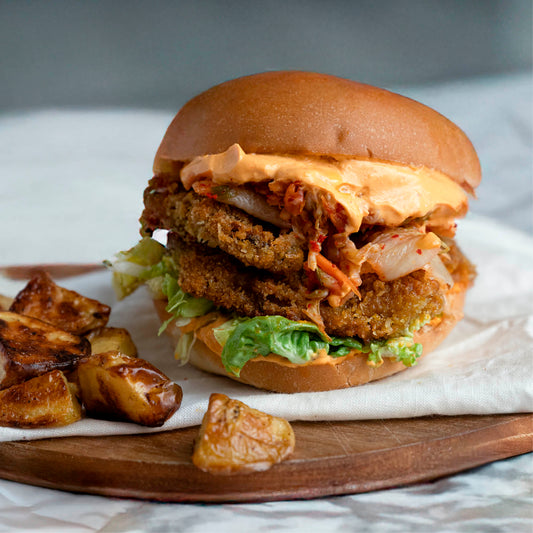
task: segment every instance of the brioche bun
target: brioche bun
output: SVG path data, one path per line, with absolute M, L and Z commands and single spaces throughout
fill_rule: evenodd
M 179 246 L 169 246 L 170 254 L 201 248 L 201 253 L 190 255 L 196 262 L 208 257 L 211 270 L 196 269 L 196 264 L 180 266 L 181 289 L 198 298 L 207 298 L 219 309 L 231 310 L 244 316 L 281 315 L 292 320 L 308 320 L 307 308 L 296 297 L 299 288 L 333 290 L 332 307 L 343 308 L 330 320 L 345 331 L 355 324 L 353 309 L 335 291 L 331 278 L 359 293 L 339 267 L 343 266 L 352 278 L 361 266 L 350 254 L 350 243 L 334 236 L 359 233 L 360 223 L 349 225 L 350 208 L 356 221 L 365 220 L 359 241 L 351 240 L 351 245 L 364 247 L 378 235 L 413 229 L 439 233 L 439 238 L 454 237 L 455 219 L 468 211 L 467 192 L 472 193 L 482 180 L 478 156 L 464 132 L 441 114 L 413 100 L 379 88 L 325 74 L 296 71 L 264 72 L 228 81 L 199 94 L 183 106 L 169 126 L 154 159 L 154 177 L 145 194 L 144 230 L 169 229 Z M 299 366 L 273 354 L 247 361 L 238 377 L 226 372 L 221 359 L 222 348 L 213 336 L 213 323 L 198 328 L 188 361 L 198 368 L 267 390 L 287 393 L 331 390 L 361 385 L 407 369 L 403 363 L 386 357 L 380 366 L 368 365 L 368 355 L 353 351 L 349 356 L 334 358 L 321 354 L 313 361 Z M 320 175 L 320 180 L 301 179 L 291 166 L 288 188 L 281 178 L 267 195 L 253 180 L 255 174 L 248 166 L 239 180 L 227 169 L 227 183 L 240 193 L 239 202 L 214 194 L 210 188 L 216 182 L 210 156 L 216 157 L 235 145 L 243 157 L 274 160 L 247 154 L 280 155 L 302 160 Z M 441 297 L 439 309 L 424 313 L 416 307 L 410 325 L 422 316 L 437 316 L 415 334 L 414 341 L 423 345 L 424 356 L 436 348 L 461 318 L 465 294 L 473 278 L 465 266 L 464 276 L 453 274 L 455 284 L 445 278 L 434 293 Z M 284 249 L 292 253 L 302 238 L 310 239 L 308 249 L 320 255 L 326 276 L 316 280 L 304 273 L 305 264 L 287 272 L 275 270 L 265 258 L 263 248 L 274 247 L 278 230 L 267 236 L 269 224 L 277 224 Z M 325 163 L 342 166 L 346 159 L 365 160 L 347 163 L 369 169 L 360 190 L 354 187 L 353 202 L 341 201 L 342 186 L 351 183 L 343 174 L 328 175 Z M 355 328 L 341 335 L 324 329 L 329 335 L 362 339 L 368 342 L 401 336 L 408 325 L 367 339 Z M 247 282 L 256 279 L 269 281 L 261 305 L 272 295 L 271 307 L 261 308 Z M 239 298 L 225 298 L 230 268 L 246 279 L 234 292 Z M 432 200 L 421 204 L 423 208 L 401 211 L 402 202 L 409 206 L 419 187 Z M 206 220 L 220 221 L 221 212 L 228 220 L 223 238 L 211 226 L 202 233 Z M 194 183 L 186 181 L 186 172 L 198 162 L 197 156 L 205 166 Z M 291 202 L 300 199 L 290 188 L 293 182 L 302 187 L 300 210 L 292 209 Z M 413 270 L 381 279 L 391 282 L 431 263 L 414 264 Z M 161 320 L 167 321 L 166 301 L 154 301 Z M 291 287 L 297 278 L 300 285 L 284 299 L 278 297 L 284 286 Z M 264 203 L 279 209 L 279 219 L 266 217 Z M 165 331 L 176 341 L 181 330 L 172 321 Z M 369 322 L 380 313 L 370 308 L 359 315 Z M 424 303 L 434 294 L 409 293 Z M 392 256 L 394 261 L 409 261 L 408 256 Z M 402 293 L 395 301 L 404 304 L 408 298 Z M 383 214 L 388 207 L 399 219 Z M 438 253 L 447 249 L 438 238 Z M 405 185 L 404 175 L 417 177 Z M 422 255 L 422 249 L 413 249 L 410 253 Z M 295 311 L 291 306 L 295 302 L 302 306 Z M 391 191 L 391 201 L 382 199 Z M 296 244 L 287 244 L 292 235 Z M 368 220 L 360 215 L 368 210 Z
M 418 102 L 383 89 L 329 75 L 297 71 L 278 71 L 246 76 L 220 84 L 196 96 L 181 109 L 169 126 L 155 157 L 153 168 L 155 175 L 176 174 L 182 164 L 198 156 L 223 152 L 237 142 L 246 153 L 273 154 L 292 154 L 360 158 L 431 168 L 447 175 L 470 192 L 480 183 L 481 175 L 479 160 L 471 143 L 462 130 L 439 113 Z
M 338 358 L 328 357 L 317 362 L 301 365 L 291 363 L 276 355 L 249 360 L 242 369 L 239 377 L 225 371 L 221 358 L 222 347 L 215 340 L 210 326 L 205 326 L 198 331 L 196 340 L 191 349 L 188 362 L 200 370 L 225 376 L 237 381 L 259 388 L 271 391 L 284 393 L 311 392 L 341 389 L 365 384 L 408 369 L 400 362 L 386 358 L 381 366 L 375 367 L 367 364 L 367 355 L 359 353 Z M 434 350 L 448 335 L 462 316 L 467 283 L 455 283 L 453 291 L 447 295 L 447 312 L 440 321 L 425 326 L 414 335 L 414 341 L 423 345 L 423 356 Z M 165 310 L 168 301 L 155 299 L 153 303 L 162 322 L 171 317 Z M 181 334 L 180 328 L 171 322 L 165 331 L 176 344 Z

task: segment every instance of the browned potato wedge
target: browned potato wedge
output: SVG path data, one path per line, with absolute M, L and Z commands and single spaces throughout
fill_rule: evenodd
M 88 413 L 106 418 L 121 419 L 148 426 L 160 426 L 180 407 L 182 396 L 181 387 L 169 380 L 162 372 L 146 361 L 121 354 L 115 351 L 94 355 L 78 366 L 78 379 L 82 401 Z
M 0 312 L 0 390 L 55 369 L 66 371 L 73 370 L 81 360 L 90 355 L 90 344 L 88 340 L 71 334 L 55 327 L 38 319 L 10 312 Z
M 13 302 L 13 298 L 0 294 L 0 311 L 7 311 L 12 304 Z
M 0 391 L 0 426 L 4 426 L 20 428 L 32 428 L 62 426 L 70 424 L 81 419 L 81 407 L 63 373 L 57 369 L 53 371 Z
M 96 354 L 113 351 L 132 357 L 137 357 L 138 354 L 137 349 L 128 331 L 123 328 L 107 327 L 103 327 L 92 331 L 85 336 L 90 342 L 92 355 Z M 77 370 L 67 377 L 71 383 L 73 382 L 79 385 L 78 381 Z
M 87 335 L 87 339 L 91 342 L 91 353 L 95 354 L 112 351 L 116 351 L 131 357 L 137 357 L 137 349 L 128 331 L 124 328 L 104 327 L 93 331 Z
M 81 295 L 76 292 L 58 286 L 46 272 L 41 272 L 36 274 L 16 296 L 9 310 L 16 313 L 34 317 L 54 325 L 64 330 L 77 335 L 81 335 L 96 328 L 105 326 L 109 318 L 110 310 L 109 306 Z
M 285 420 L 256 410 L 237 400 L 231 399 L 222 394 L 215 393 L 210 396 L 208 409 L 204 417 L 195 445 L 192 461 L 197 467 L 206 472 L 225 475 L 247 473 L 266 470 L 274 464 L 282 461 L 294 451 L 295 439 L 291 425 Z

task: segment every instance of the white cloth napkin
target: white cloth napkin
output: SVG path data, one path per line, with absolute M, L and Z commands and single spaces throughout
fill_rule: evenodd
M 472 217 L 460 222 L 459 242 L 465 252 L 478 268 L 478 277 L 474 287 L 468 294 L 464 319 L 440 348 L 411 368 L 394 376 L 356 388 L 316 393 L 284 394 L 266 392 L 199 371 L 189 366 L 179 366 L 173 358 L 173 348 L 167 336 L 157 337 L 159 322 L 147 293 L 142 289 L 122 302 L 116 302 L 110 286 L 110 273 L 101 272 L 60 281 L 62 285 L 112 305 L 111 324 L 129 329 L 138 347 L 140 357 L 149 360 L 182 387 L 184 396 L 180 410 L 161 428 L 151 429 L 133 424 L 87 419 L 62 428 L 26 430 L 0 428 L 0 441 L 19 440 L 78 435 L 92 436 L 142 433 L 174 429 L 199 424 L 206 409 L 210 392 L 221 392 L 266 412 L 292 420 L 347 420 L 413 417 L 430 415 L 495 414 L 533 411 L 533 239 L 522 233 L 506 228 L 489 219 Z M 0 278 L 0 293 L 14 295 L 24 284 Z

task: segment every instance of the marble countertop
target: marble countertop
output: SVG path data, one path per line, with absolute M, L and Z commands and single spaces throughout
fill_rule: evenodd
M 0 264 L 52 262 L 94 262 L 136 242 L 137 220 L 141 209 L 142 195 L 157 145 L 175 111 L 122 110 L 45 110 L 0 115 L 0 225 L 4 228 L 0 240 L 3 251 Z M 429 483 L 369 493 L 306 501 L 230 505 L 166 504 L 74 494 L 29 486 L 0 480 L 0 532 L 34 531 L 103 532 L 138 531 L 289 531 L 531 531 L 533 521 L 532 454 L 501 461 Z M 400 92 L 428 104 L 458 123 L 472 139 L 482 162 L 485 177 L 470 210 L 532 235 L 533 227 L 532 76 L 524 74 L 426 87 L 397 88 Z
M 185 531 L 189 533 L 252 531 L 266 533 L 271 531 L 344 533 L 349 532 L 437 532 L 530 533 L 533 518 L 531 482 L 533 471 L 531 454 L 493 463 L 464 473 L 431 482 L 400 488 L 355 495 L 312 500 L 246 504 L 204 505 L 200 504 L 171 504 L 112 499 L 94 496 L 71 494 L 4 481 L 0 483 L 0 531 L 12 532 L 25 531 L 83 533 L 91 532 L 116 533 Z

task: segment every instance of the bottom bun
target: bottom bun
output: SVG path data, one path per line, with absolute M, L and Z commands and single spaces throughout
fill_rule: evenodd
M 380 379 L 407 369 L 402 363 L 388 358 L 378 368 L 367 364 L 367 355 L 359 352 L 353 352 L 348 356 L 336 358 L 327 356 L 303 365 L 294 364 L 274 355 L 250 360 L 243 366 L 239 378 L 225 371 L 221 358 L 222 349 L 214 338 L 213 329 L 221 322 L 208 324 L 196 330 L 196 340 L 189 354 L 189 363 L 202 370 L 226 376 L 234 380 L 266 390 L 285 393 L 325 391 L 356 386 Z M 447 311 L 441 320 L 428 324 L 415 333 L 414 341 L 423 345 L 423 356 L 431 352 L 445 339 L 456 324 L 462 317 L 466 285 L 456 283 L 453 289 L 447 296 Z M 167 320 L 170 316 L 165 310 L 167 302 L 163 300 L 154 300 L 156 309 L 162 321 Z M 181 329 L 171 322 L 166 331 L 176 342 L 181 334 Z

